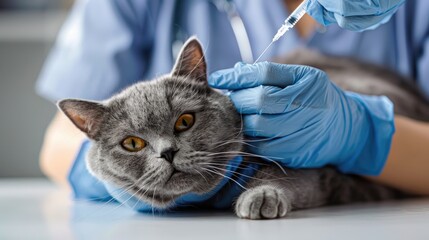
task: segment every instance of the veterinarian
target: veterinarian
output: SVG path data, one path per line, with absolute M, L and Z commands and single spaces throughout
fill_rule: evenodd
M 188 36 L 197 35 L 204 45 L 211 75 L 209 82 L 212 87 L 232 90 L 231 99 L 244 116 L 246 134 L 266 138 L 254 152 L 281 158 L 286 165 L 299 168 L 319 167 L 329 164 L 337 166 L 342 172 L 359 174 L 409 192 L 429 195 L 429 124 L 394 115 L 392 103 L 385 97 L 371 97 L 343 92 L 333 87 L 324 73 L 313 68 L 293 67 L 266 62 L 251 65 L 237 62 L 250 61 L 269 44 L 274 33 L 288 15 L 301 2 L 293 0 L 256 1 L 236 0 L 203 1 L 199 0 L 163 1 L 82 0 L 77 2 L 64 25 L 41 73 L 37 86 L 38 93 L 52 101 L 67 98 L 104 99 L 141 79 L 150 79 L 171 69 L 177 49 Z M 306 16 L 264 55 L 264 61 L 286 54 L 299 47 L 315 49 L 323 53 L 338 56 L 348 56 L 392 69 L 410 78 L 429 101 L 429 2 L 425 0 L 390 0 L 368 1 L 340 0 L 311 0 L 306 8 L 310 16 Z M 81 146 L 84 136 L 58 111 L 47 130 L 41 152 L 41 167 L 49 177 L 60 183 L 67 183 L 67 176 L 75 164 L 84 161 Z M 85 182 L 89 173 L 84 169 L 74 173 L 79 179 L 82 191 L 98 191 Z M 285 99 L 303 107 L 294 109 L 285 107 Z M 315 124 L 306 127 L 304 119 L 314 119 Z M 330 111 L 319 111 L 317 104 Z

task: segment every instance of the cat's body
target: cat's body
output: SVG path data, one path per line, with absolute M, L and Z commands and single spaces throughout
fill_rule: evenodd
M 258 170 L 244 183 L 246 190 L 241 193 L 234 204 L 236 214 L 240 217 L 254 219 L 283 217 L 288 212 L 294 209 L 315 207 L 329 204 L 379 200 L 396 198 L 402 195 L 396 190 L 376 184 L 359 177 L 341 174 L 333 168 L 295 170 L 281 167 L 268 161 L 248 156 L 243 150 L 245 142 L 243 138 L 240 117 L 227 97 L 209 87 L 206 81 L 206 66 L 201 47 L 195 39 L 191 39 L 185 46 L 171 74 L 150 82 L 137 83 L 121 93 L 102 103 L 98 103 L 79 100 L 63 100 L 59 105 L 76 126 L 86 133 L 94 142 L 87 159 L 88 167 L 92 174 L 102 181 L 125 189 L 139 199 L 159 209 L 174 207 L 175 200 L 189 193 L 203 195 L 209 193 L 221 183 L 233 156 L 242 154 L 245 158 L 236 169 L 246 169 L 251 164 L 258 166 Z M 429 115 L 422 99 L 414 97 L 412 106 L 419 105 L 418 109 L 410 111 L 408 105 L 401 106 L 401 114 L 419 119 L 427 120 Z M 223 197 L 223 187 L 216 195 L 200 205 L 210 205 L 209 201 L 219 201 Z M 409 96 L 406 89 L 397 88 L 389 94 L 403 96 Z M 232 174 L 228 185 L 234 185 L 238 174 Z M 343 79 L 338 71 L 334 79 Z M 295 62 L 312 65 L 310 62 Z M 332 69 L 326 69 L 329 75 Z M 378 81 L 375 75 L 373 81 Z

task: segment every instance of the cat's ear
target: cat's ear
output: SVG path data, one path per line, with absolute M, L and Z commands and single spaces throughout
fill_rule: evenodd
M 77 127 L 87 135 L 90 139 L 96 139 L 100 126 L 107 111 L 107 107 L 100 103 L 90 101 L 74 99 L 65 99 L 58 102 L 58 106 L 73 123 Z
M 189 77 L 198 81 L 207 82 L 207 68 L 203 50 L 201 45 L 199 41 L 194 37 L 192 37 L 186 42 L 182 48 L 174 66 L 172 72 L 172 76 L 180 76 Z

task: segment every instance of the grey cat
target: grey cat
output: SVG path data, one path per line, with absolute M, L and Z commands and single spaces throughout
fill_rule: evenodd
M 94 176 L 103 182 L 113 184 L 126 190 L 139 199 L 159 209 L 170 209 L 179 197 L 189 193 L 206 194 L 213 190 L 222 180 L 230 160 L 239 154 L 245 156 L 238 169 L 245 168 L 253 164 L 259 166 L 255 174 L 248 178 L 243 190 L 231 205 L 238 217 L 252 219 L 278 218 L 295 209 L 308 208 L 331 204 L 399 198 L 403 194 L 396 190 L 376 184 L 359 177 L 341 174 L 332 168 L 294 170 L 280 167 L 267 161 L 251 156 L 243 150 L 247 141 L 243 138 L 241 118 L 228 97 L 209 87 L 207 83 L 206 64 L 200 43 L 192 37 L 185 45 L 171 73 L 151 81 L 137 83 L 105 101 L 97 102 L 73 99 L 62 100 L 58 104 L 60 108 L 80 130 L 86 133 L 93 143 L 87 158 L 87 167 Z M 398 88 L 390 83 L 383 83 L 389 89 L 393 89 L 389 94 L 398 107 L 412 99 L 412 107 L 405 106 L 398 111 L 404 115 L 427 120 L 429 115 L 423 100 L 416 97 L 415 93 L 408 89 Z M 328 66 L 327 71 L 343 77 L 332 76 L 333 79 L 345 79 L 347 70 L 335 72 L 335 65 L 332 72 Z M 220 200 L 224 195 L 221 189 L 217 195 L 201 204 L 203 206 Z M 382 81 L 383 74 L 374 74 L 370 81 Z M 354 86 L 353 78 L 351 85 L 346 82 L 339 84 L 349 90 L 348 85 Z M 353 75 L 365 74 L 357 69 Z M 301 58 L 303 64 L 313 64 Z M 398 75 L 392 74 L 393 79 L 398 79 Z M 298 59 L 299 52 L 293 58 Z M 359 88 L 359 92 L 368 92 Z M 382 91 L 375 94 L 386 94 Z M 382 70 L 374 68 L 374 72 Z M 354 63 L 349 65 L 362 66 Z M 232 175 L 232 180 L 238 176 Z M 365 69 L 366 74 L 371 71 Z M 227 183 L 233 185 L 234 181 Z

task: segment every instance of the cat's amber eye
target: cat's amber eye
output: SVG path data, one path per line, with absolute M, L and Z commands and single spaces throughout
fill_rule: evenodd
M 185 131 L 189 129 L 193 126 L 194 122 L 194 116 L 193 114 L 185 113 L 187 114 L 182 114 L 177 120 L 175 124 L 174 128 L 176 132 L 181 132 Z
M 135 152 L 139 151 L 145 147 L 146 145 L 145 141 L 143 139 L 136 137 L 128 137 L 124 139 L 121 144 L 124 149 L 131 152 Z

